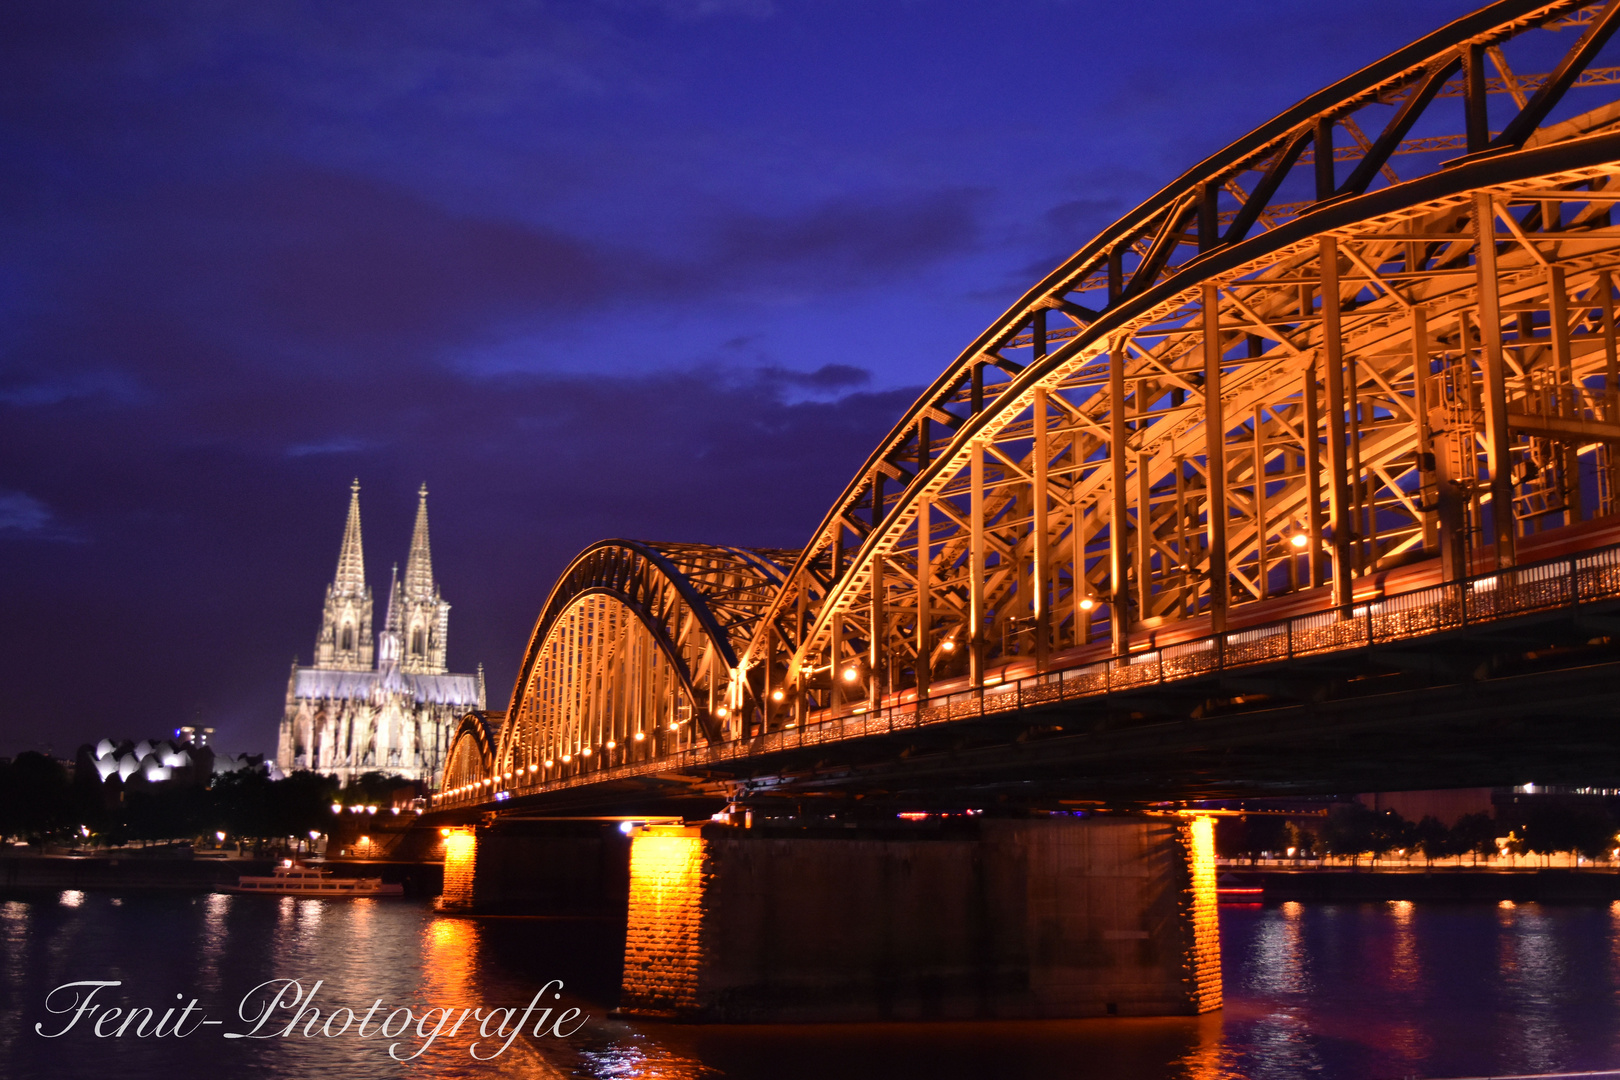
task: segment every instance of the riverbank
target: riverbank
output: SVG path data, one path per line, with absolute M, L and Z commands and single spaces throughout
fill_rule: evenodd
M 268 875 L 279 860 L 268 858 L 156 858 L 127 853 L 96 855 L 43 855 L 30 853 L 0 856 L 0 893 L 42 890 L 211 892 L 225 886 L 235 886 L 240 875 Z M 316 862 L 341 877 L 381 877 L 386 882 L 404 885 L 407 896 L 436 896 L 442 889 L 442 864 L 338 859 Z
M 1620 873 L 1611 868 L 1563 869 L 1468 869 L 1456 868 L 1304 869 L 1300 870 L 1223 868 L 1217 876 L 1222 902 L 1348 901 L 1575 902 L 1600 902 L 1620 900 Z

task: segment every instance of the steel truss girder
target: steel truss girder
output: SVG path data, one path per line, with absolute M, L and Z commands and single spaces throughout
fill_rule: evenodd
M 710 742 L 803 723 L 812 716 L 987 685 L 1001 677 L 1215 629 L 1249 602 L 1324 588 L 1348 607 L 1362 579 L 1396 559 L 1439 552 L 1450 576 L 1465 575 L 1483 555 L 1510 566 L 1518 534 L 1614 510 L 1612 438 L 1620 434 L 1613 278 L 1620 270 L 1620 231 L 1609 219 L 1620 194 L 1620 76 L 1595 64 L 1620 19 L 1620 0 L 1503 1 L 1461 19 L 1311 97 L 1199 164 L 1108 228 L 1033 287 L 958 356 L 869 457 L 800 552 L 754 556 L 731 549 L 684 549 L 708 571 L 671 566 L 668 546 L 609 541 L 576 559 L 541 613 L 501 738 L 496 782 L 524 751 L 522 702 L 547 635 L 576 618 L 602 619 L 630 655 L 636 633 L 694 674 L 679 683 Z M 1562 58 L 1546 75 L 1512 70 L 1521 47 L 1555 33 Z M 1600 506 L 1586 501 L 1581 478 L 1596 475 Z

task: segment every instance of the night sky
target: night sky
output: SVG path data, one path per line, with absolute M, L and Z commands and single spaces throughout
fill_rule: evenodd
M 609 536 L 799 548 L 851 474 L 920 388 L 1039 276 L 1181 171 L 1312 91 L 1472 9 L 1467 0 L 1270 0 L 1256 3 L 867 0 L 602 0 L 596 3 L 7 0 L 0 16 L 0 755 L 50 745 L 63 757 L 87 739 L 153 736 L 201 718 L 224 750 L 273 752 L 291 660 L 309 663 L 353 477 L 360 477 L 367 564 L 381 626 L 390 563 L 405 560 L 417 485 L 429 484 L 435 568 L 451 611 L 451 669 L 487 666 L 492 707 L 503 707 L 532 623 L 558 572 L 584 544 Z

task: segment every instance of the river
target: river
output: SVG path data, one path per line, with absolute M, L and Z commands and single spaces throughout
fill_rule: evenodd
M 1084 1077 L 1205 1080 L 1314 1077 L 1326 1080 L 1477 1076 L 1620 1068 L 1620 907 L 1395 903 L 1226 906 L 1221 910 L 1226 1009 L 1198 1018 L 798 1026 L 693 1026 L 611 1018 L 619 933 L 606 920 L 445 918 L 420 902 L 64 892 L 0 899 L 0 1074 L 10 1078 L 340 1077 L 741 1078 L 745 1080 L 1009 1080 Z M 496 1008 L 529 1008 L 522 1034 L 500 1049 L 516 1025 Z M 275 993 L 291 1005 L 295 979 L 299 1003 L 254 1023 Z M 294 1012 L 305 1008 L 299 1028 L 283 1036 Z M 104 1010 L 152 1008 L 152 1012 L 109 1016 Z M 56 988 L 92 980 L 118 986 Z M 152 1031 L 170 1009 L 161 1037 Z

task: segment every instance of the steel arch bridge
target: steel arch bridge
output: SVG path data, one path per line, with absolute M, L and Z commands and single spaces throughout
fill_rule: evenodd
M 1620 260 L 1620 67 L 1601 67 L 1620 20 L 1620 0 L 1502 1 L 1468 15 L 1303 101 L 1175 179 L 1038 282 L 955 359 L 876 448 L 798 553 L 608 541 L 586 550 L 565 573 L 540 616 L 495 749 L 480 759 L 480 727 L 465 725 L 444 776 L 441 805 L 465 805 L 895 730 L 1335 648 L 1620 594 L 1620 560 L 1603 545 L 1603 520 L 1619 511 L 1620 379 L 1614 308 Z M 1560 538 L 1580 535 L 1563 562 L 1547 562 Z

